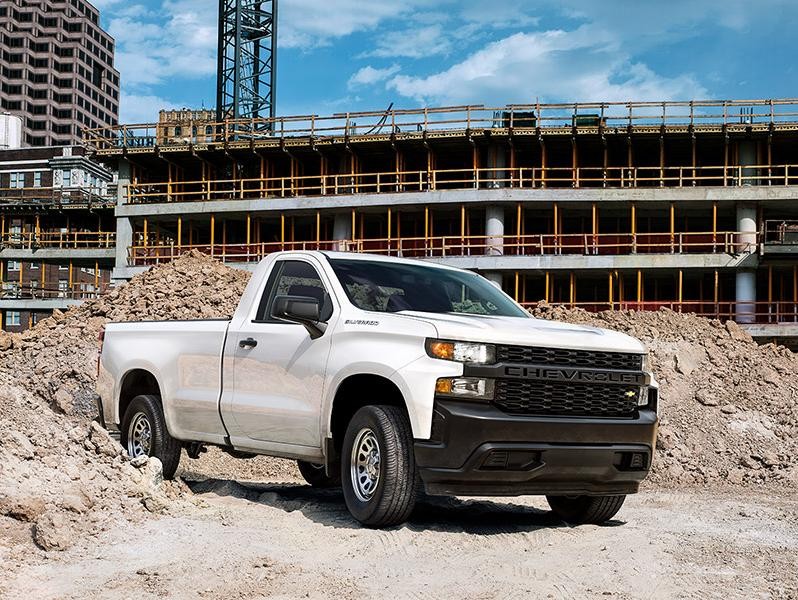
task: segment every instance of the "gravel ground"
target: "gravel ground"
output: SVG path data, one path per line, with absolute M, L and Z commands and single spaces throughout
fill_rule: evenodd
M 0 520 L 0 536 L 10 548 L 0 546 L 0 557 L 6 569 L 0 591 L 7 598 L 386 598 L 707 598 L 738 599 L 797 598 L 798 502 L 772 493 L 646 491 L 629 499 L 616 520 L 605 526 L 570 527 L 554 518 L 540 499 L 492 500 L 443 500 L 423 504 L 407 525 L 383 532 L 358 528 L 345 511 L 339 491 L 320 492 L 299 484 L 241 484 L 212 480 L 192 485 L 203 506 L 195 512 L 122 525 L 60 553 L 32 552 L 18 521 Z

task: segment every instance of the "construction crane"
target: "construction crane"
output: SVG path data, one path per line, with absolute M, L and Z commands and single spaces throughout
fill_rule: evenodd
M 258 120 L 275 116 L 277 35 L 277 18 L 278 0 L 219 0 L 219 33 L 217 91 L 217 117 L 220 122 L 229 119 L 243 119 L 252 120 L 253 128 L 259 130 L 270 130 L 272 124 Z

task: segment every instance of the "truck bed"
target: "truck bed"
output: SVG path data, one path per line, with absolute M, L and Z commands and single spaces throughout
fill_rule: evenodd
M 100 394 L 104 397 L 117 397 L 125 378 L 140 369 L 153 374 L 159 382 L 168 427 L 173 436 L 180 439 L 222 443 L 226 434 L 219 414 L 218 405 L 221 389 L 222 352 L 230 321 L 225 319 L 217 320 L 159 321 L 113 323 L 106 325 L 102 364 L 99 380 L 116 389 L 106 389 Z M 114 414 L 105 416 L 119 422 L 121 415 Z

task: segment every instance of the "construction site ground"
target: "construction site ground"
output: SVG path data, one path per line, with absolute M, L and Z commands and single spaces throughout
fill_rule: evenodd
M 340 491 L 317 491 L 301 482 L 294 463 L 262 457 L 241 461 L 212 448 L 196 462 L 184 457 L 176 481 L 163 481 L 158 460 L 133 459 L 95 422 L 94 393 L 98 331 L 109 320 L 229 317 L 250 277 L 198 254 L 156 268 L 97 300 L 44 320 L 27 333 L 0 336 L 0 593 L 2 598 L 426 598 L 798 598 L 798 501 L 798 357 L 784 347 L 756 345 L 738 326 L 670 312 L 594 314 L 542 305 L 533 311 L 537 317 L 615 328 L 641 338 L 651 350 L 653 368 L 661 385 L 661 427 L 652 472 L 640 494 L 629 498 L 616 519 L 603 526 L 572 527 L 554 517 L 541 498 L 425 499 L 406 525 L 379 532 L 359 527 L 346 511 Z
M 605 526 L 570 527 L 553 518 L 539 499 L 485 500 L 442 500 L 423 504 L 408 525 L 384 532 L 358 528 L 345 510 L 340 492 L 316 491 L 298 482 L 243 485 L 215 480 L 195 486 L 203 505 L 194 511 L 118 526 L 55 556 L 41 551 L 12 556 L 6 562 L 4 592 L 8 598 L 263 598 L 592 598 L 791 598 L 798 587 L 794 556 L 798 545 L 798 507 L 792 499 L 766 494 L 695 490 L 670 492 L 649 490 L 629 500 L 617 519 Z M 21 526 L 7 521 L 2 530 L 7 542 L 28 536 Z

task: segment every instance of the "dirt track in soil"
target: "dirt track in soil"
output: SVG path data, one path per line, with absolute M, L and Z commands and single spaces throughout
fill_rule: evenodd
M 190 485 L 204 502 L 200 511 L 119 525 L 60 554 L 3 552 L 7 566 L 0 592 L 6 598 L 302 598 L 724 598 L 798 598 L 795 555 L 798 551 L 798 502 L 793 498 L 736 491 L 674 493 L 650 490 L 629 498 L 616 519 L 606 526 L 570 527 L 555 519 L 541 499 L 442 499 L 423 503 L 407 525 L 383 532 L 358 528 L 344 508 L 340 491 L 318 491 L 297 483 L 245 484 L 212 480 Z M 9 519 L 1 524 L 9 541 L 20 524 Z

